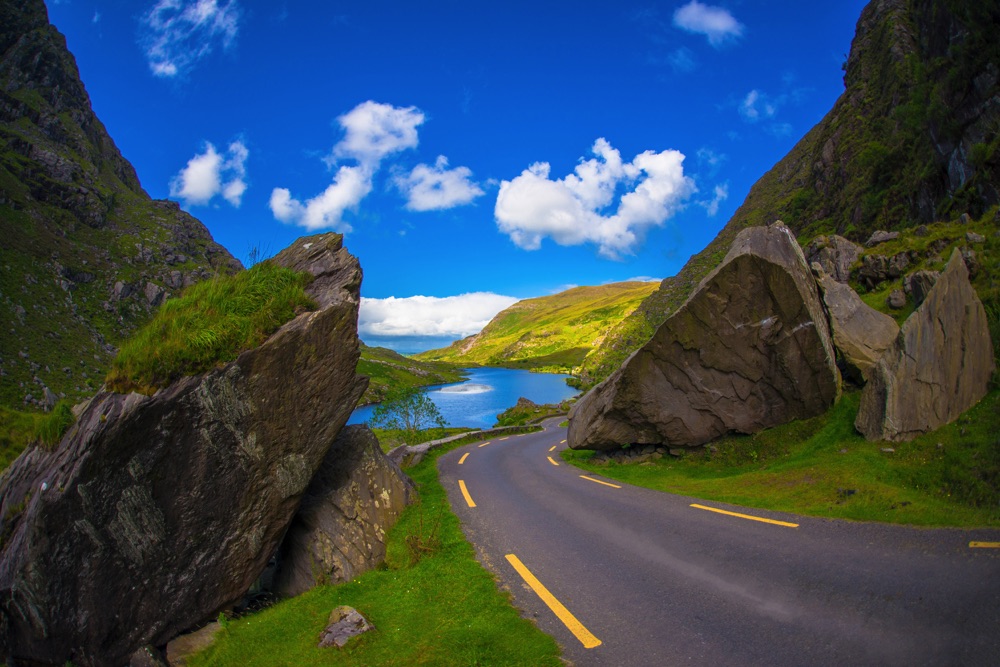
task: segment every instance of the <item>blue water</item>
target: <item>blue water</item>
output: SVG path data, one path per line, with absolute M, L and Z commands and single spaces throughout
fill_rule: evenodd
M 565 383 L 567 375 L 532 373 L 528 371 L 499 368 L 465 369 L 469 377 L 465 382 L 435 387 L 426 391 L 439 410 L 448 426 L 479 428 L 488 428 L 494 425 L 498 414 L 516 403 L 519 397 L 524 397 L 538 404 L 559 403 L 578 394 L 578 391 Z M 365 423 L 369 418 L 374 406 L 367 406 L 356 409 L 352 414 L 348 424 Z

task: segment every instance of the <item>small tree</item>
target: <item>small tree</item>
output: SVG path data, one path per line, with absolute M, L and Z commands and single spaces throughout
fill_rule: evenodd
M 434 402 L 420 389 L 412 387 L 390 389 L 383 401 L 374 408 L 369 423 L 370 427 L 400 432 L 404 440 L 409 444 L 416 442 L 418 431 L 435 426 L 442 429 L 445 427 L 445 421 Z

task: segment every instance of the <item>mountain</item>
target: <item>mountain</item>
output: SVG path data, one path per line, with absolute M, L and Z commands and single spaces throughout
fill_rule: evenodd
M 456 367 L 448 363 L 422 361 L 407 357 L 387 348 L 371 347 L 361 343 L 361 353 L 357 368 L 358 375 L 368 376 L 370 381 L 367 389 L 360 400 L 361 405 L 381 402 L 390 388 L 426 386 L 458 382 L 466 378 Z
M 1000 43 L 994 38 L 1000 29 L 1000 5 L 972 0 L 874 0 L 863 10 L 845 67 L 845 90 L 829 113 L 796 144 L 794 148 L 751 188 L 749 195 L 714 241 L 691 259 L 676 276 L 668 278 L 634 312 L 608 334 L 599 348 L 585 360 L 579 376 L 586 387 L 595 384 L 621 365 L 625 358 L 648 340 L 657 327 L 682 304 L 704 276 L 718 265 L 738 232 L 744 227 L 782 220 L 793 230 L 802 246 L 818 235 L 837 234 L 862 243 L 876 230 L 902 229 L 940 220 L 952 220 L 967 212 L 976 219 L 1000 201 Z M 990 295 L 980 295 L 989 310 Z
M 607 333 L 638 307 L 657 287 L 657 283 L 632 281 L 598 286 L 577 287 L 551 296 L 522 300 L 501 312 L 479 333 L 454 343 L 449 347 L 418 354 L 416 358 L 427 361 L 446 361 L 454 363 L 470 363 L 571 373 L 599 345 Z
M 117 345 L 147 319 L 166 296 L 217 272 L 229 273 L 240 268 L 240 263 L 213 239 L 202 223 L 181 210 L 175 202 L 153 200 L 142 188 L 133 166 L 122 156 L 95 113 L 63 36 L 50 24 L 43 0 L 3 0 L 0 4 L 0 284 L 0 405 L 35 408 L 45 407 L 61 396 L 76 400 L 98 389 Z

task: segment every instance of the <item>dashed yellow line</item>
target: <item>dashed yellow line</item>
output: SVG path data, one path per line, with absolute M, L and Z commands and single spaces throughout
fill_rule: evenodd
M 580 475 L 581 478 L 600 484 L 614 488 L 618 489 L 622 488 L 621 486 L 604 481 L 584 475 Z
M 464 480 L 459 480 L 458 483 L 461 491 L 467 503 L 470 508 L 475 508 L 476 506 L 475 502 L 473 501 L 465 484 Z
M 548 460 L 552 465 L 556 466 L 560 465 L 550 456 L 546 458 L 548 459 Z
M 483 443 L 477 446 L 480 448 L 484 447 L 492 443 L 490 442 L 492 441 L 488 441 L 484 443 Z
M 458 462 L 458 465 L 462 465 L 468 457 L 470 453 L 471 452 L 466 452 L 460 459 Z
M 761 522 L 792 528 L 798 528 L 799 524 L 748 515 L 710 507 L 705 506 L 698 504 L 690 504 L 691 507 L 704 510 L 735 517 Z
M 562 439 L 564 440 L 561 440 L 560 444 L 564 444 L 568 441 L 566 439 Z
M 976 541 L 972 541 L 968 544 L 970 548 L 1000 548 L 1000 542 L 990 542 Z
M 554 445 L 547 451 L 552 452 L 553 452 L 556 448 L 558 446 Z
M 506 554 L 506 559 L 522 578 L 578 640 L 588 649 L 599 646 L 602 642 L 587 629 L 531 572 L 514 554 Z
M 503 441 L 508 439 L 509 437 L 508 435 L 507 437 L 503 437 L 498 439 L 498 441 Z

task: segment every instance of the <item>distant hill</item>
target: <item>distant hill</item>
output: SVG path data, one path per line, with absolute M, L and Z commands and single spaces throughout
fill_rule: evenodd
M 416 358 L 429 361 L 434 360 L 561 372 L 571 372 L 603 341 L 607 332 L 617 325 L 659 286 L 654 282 L 623 282 L 599 286 L 578 287 L 554 295 L 519 301 L 496 316 L 480 333 L 454 343 L 448 347 L 419 354 Z
M 0 327 L 0 406 L 37 409 L 62 396 L 75 400 L 93 393 L 100 385 L 116 348 L 169 295 L 212 274 L 238 270 L 241 264 L 213 240 L 207 229 L 173 202 L 152 200 L 142 188 L 132 165 L 124 159 L 94 112 L 64 37 L 50 24 L 43 0 L 1 0 L 0 5 Z
M 401 355 L 392 350 L 381 347 L 371 347 L 361 343 L 361 355 L 357 368 L 357 374 L 369 377 L 370 383 L 359 404 L 370 404 L 382 401 L 390 388 L 427 386 L 457 382 L 466 378 L 457 367 L 449 363 L 421 361 Z
M 608 334 L 597 351 L 585 360 L 580 375 L 583 386 L 592 386 L 615 370 L 626 357 L 647 341 L 658 326 L 683 303 L 699 281 L 721 261 L 740 228 L 782 220 L 796 232 L 800 245 L 821 234 L 839 234 L 862 244 L 875 229 L 897 230 L 935 221 L 957 219 L 963 212 L 977 218 L 1000 201 L 1000 44 L 1000 4 L 975 0 L 874 0 L 863 10 L 845 67 L 845 90 L 830 112 L 781 160 L 752 187 L 745 201 L 717 237 Z M 988 308 L 999 306 L 987 302 L 990 295 L 980 294 Z

